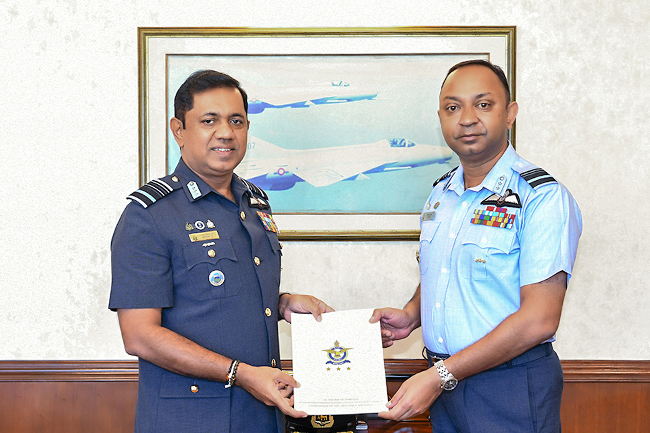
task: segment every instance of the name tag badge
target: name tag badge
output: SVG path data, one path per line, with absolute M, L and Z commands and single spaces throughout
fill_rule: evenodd
M 435 211 L 431 211 L 433 212 L 426 212 L 422 214 L 422 221 L 430 221 L 434 219 L 435 215 Z
M 190 237 L 191 242 L 200 242 L 208 240 L 217 239 L 219 239 L 219 235 L 217 231 L 213 230 L 214 231 L 211 231 L 196 233 L 189 234 L 189 239 Z

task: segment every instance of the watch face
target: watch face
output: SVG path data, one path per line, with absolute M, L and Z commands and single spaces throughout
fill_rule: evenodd
M 452 390 L 456 388 L 458 381 L 455 379 L 449 379 L 445 382 L 444 387 L 444 389 L 447 390 Z

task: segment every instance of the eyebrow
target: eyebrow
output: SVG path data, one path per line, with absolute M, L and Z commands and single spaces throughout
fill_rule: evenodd
M 488 96 L 492 96 L 492 93 L 490 92 L 484 92 L 486 93 L 481 93 L 474 96 L 474 99 L 480 99 Z M 446 96 L 442 99 L 445 100 L 461 101 L 461 98 L 454 96 Z
M 201 117 L 207 116 L 214 117 L 218 117 L 222 116 L 218 113 L 214 112 L 208 112 L 203 114 L 202 113 Z M 240 117 L 244 118 L 246 117 L 242 114 L 238 113 L 234 113 L 229 116 L 231 117 Z

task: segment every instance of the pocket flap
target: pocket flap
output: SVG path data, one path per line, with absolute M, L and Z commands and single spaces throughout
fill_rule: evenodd
M 468 230 L 462 242 L 464 244 L 473 244 L 481 248 L 493 248 L 506 253 L 510 253 L 513 248 L 516 234 L 516 230 L 510 230 L 502 228 L 479 226 L 478 225 Z
M 222 259 L 227 259 L 233 261 L 238 261 L 229 238 L 221 238 L 213 241 L 214 245 L 203 246 L 203 243 L 199 242 L 185 245 L 183 249 L 188 271 L 190 270 L 199 263 L 206 263 L 215 264 Z

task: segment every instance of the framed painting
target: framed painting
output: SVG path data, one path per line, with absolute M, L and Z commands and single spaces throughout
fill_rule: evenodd
M 177 90 L 190 74 L 200 69 L 212 69 L 229 74 L 240 81 L 248 96 L 250 126 L 246 156 L 235 172 L 267 191 L 283 239 L 306 240 L 416 240 L 419 235 L 419 216 L 433 181 L 460 163 L 443 141 L 437 116 L 439 89 L 448 69 L 460 61 L 478 58 L 488 60 L 502 67 L 508 76 L 513 97 L 515 93 L 515 27 L 399 27 L 395 28 L 138 28 L 139 68 L 140 182 L 172 173 L 180 157 L 180 151 L 169 129 L 169 121 L 174 115 L 173 99 Z

